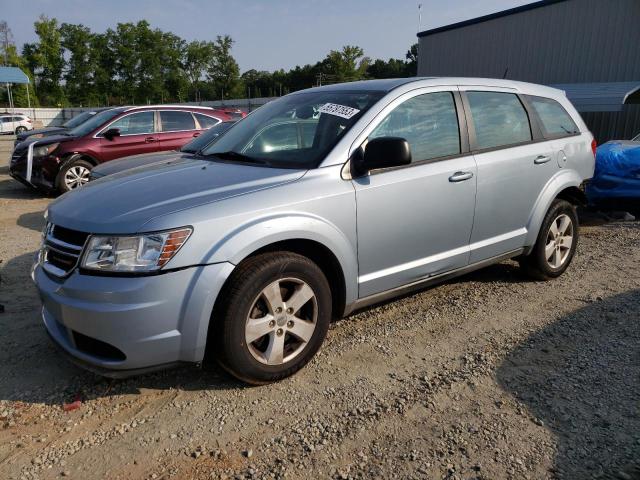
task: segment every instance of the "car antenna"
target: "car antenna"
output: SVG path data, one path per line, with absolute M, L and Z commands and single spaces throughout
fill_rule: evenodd
M 507 67 L 504 72 L 503 77 L 502 75 L 502 79 L 506 79 L 507 77 L 507 75 L 509 68 Z

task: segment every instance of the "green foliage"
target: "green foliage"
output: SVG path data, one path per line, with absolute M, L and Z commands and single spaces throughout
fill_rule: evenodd
M 90 106 L 214 100 L 234 98 L 277 96 L 318 85 L 372 78 L 390 78 L 416 75 L 417 66 L 417 43 L 406 52 L 406 59 L 371 60 L 359 46 L 348 45 L 339 50 L 331 50 L 324 59 L 315 63 L 295 67 L 287 71 L 281 69 L 273 72 L 249 70 L 240 75 L 239 67 L 232 54 L 233 40 L 229 35 L 219 35 L 212 41 L 186 41 L 175 35 L 150 26 L 147 21 L 120 23 L 102 33 L 95 33 L 83 25 L 66 23 L 59 25 L 57 19 L 41 16 L 34 24 L 37 42 L 25 44 L 20 56 L 11 41 L 11 33 L 6 22 L 0 22 L 0 55 L 8 58 L 8 63 L 19 67 L 32 78 L 31 105 L 55 106 L 59 105 Z M 16 85 L 13 90 L 16 106 L 26 106 L 26 87 Z

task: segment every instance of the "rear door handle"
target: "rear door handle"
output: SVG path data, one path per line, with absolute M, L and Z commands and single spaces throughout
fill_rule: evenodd
M 145 139 L 145 143 L 151 143 L 156 141 L 156 139 L 157 138 L 149 136 L 151 137 L 146 137 Z
M 543 164 L 548 162 L 552 159 L 551 158 L 550 156 L 539 155 L 534 161 L 535 164 Z
M 201 133 L 199 132 L 195 132 L 193 135 L 193 137 L 198 137 Z
M 471 179 L 473 177 L 473 173 L 471 172 L 457 172 L 450 176 L 448 181 L 453 182 L 460 182 Z

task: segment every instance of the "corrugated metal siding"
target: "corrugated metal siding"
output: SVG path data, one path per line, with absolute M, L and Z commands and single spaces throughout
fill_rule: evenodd
M 569 0 L 562 2 L 426 36 L 419 37 L 418 76 L 471 76 L 501 78 L 507 70 L 506 78 L 544 84 L 640 81 L 640 0 Z M 625 106 L 622 112 L 583 113 L 583 117 L 600 142 L 613 138 L 628 138 L 640 132 L 640 109 L 636 106 Z
M 640 80 L 640 0 L 570 0 L 543 7 L 419 38 L 419 57 L 418 76 L 476 76 L 501 78 L 508 68 L 507 78 L 546 84 L 557 83 L 628 81 Z

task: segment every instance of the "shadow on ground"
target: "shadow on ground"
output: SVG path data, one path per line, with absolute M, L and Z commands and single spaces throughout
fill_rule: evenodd
M 536 332 L 509 354 L 497 371 L 497 378 L 502 387 L 527 406 L 530 412 L 556 435 L 558 448 L 555 463 L 556 477 L 568 479 L 601 478 L 640 479 L 640 290 L 635 290 L 591 304 L 562 318 L 546 328 Z

